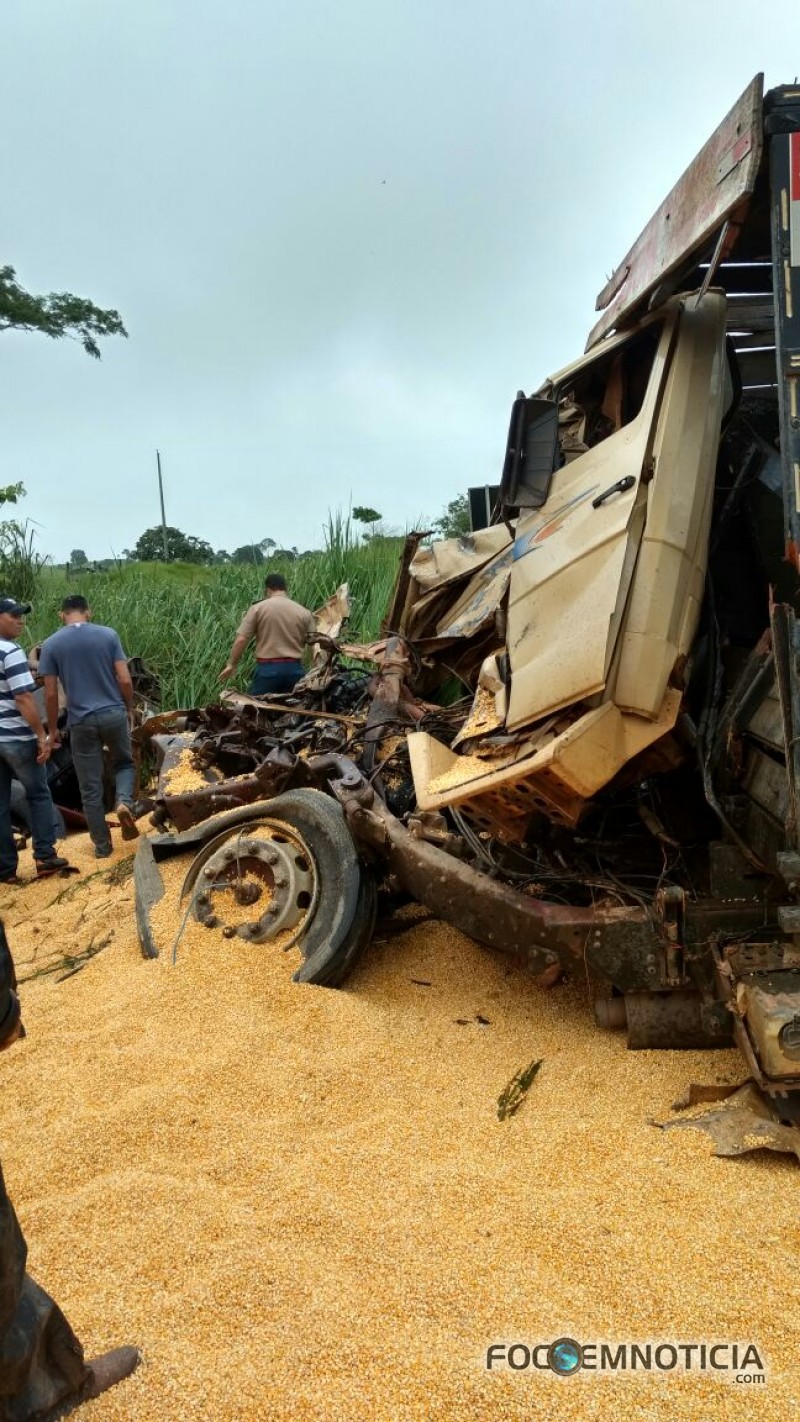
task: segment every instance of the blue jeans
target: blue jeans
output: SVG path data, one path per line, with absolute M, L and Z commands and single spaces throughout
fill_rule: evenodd
M 8 878 L 17 872 L 18 856 L 13 837 L 10 810 L 12 779 L 16 778 L 24 786 L 29 808 L 35 860 L 49 860 L 55 855 L 54 809 L 47 781 L 46 765 L 37 763 L 37 740 L 31 739 L 0 742 L 0 879 Z
M 115 780 L 115 802 L 132 806 L 135 775 L 127 710 L 122 706 L 91 713 L 70 727 L 70 747 L 90 836 L 96 848 L 105 849 L 111 847 L 111 838 L 105 817 L 103 748 L 107 748 Z
M 305 671 L 300 660 L 257 664 L 254 673 L 248 693 L 254 696 L 265 696 L 290 692 Z

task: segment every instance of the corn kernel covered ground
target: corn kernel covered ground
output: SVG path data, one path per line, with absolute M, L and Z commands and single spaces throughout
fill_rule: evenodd
M 98 865 L 85 838 L 73 837 L 66 848 L 82 875 L 0 890 L 0 909 L 17 963 L 28 1038 L 0 1058 L 3 1107 L 0 1158 L 29 1246 L 29 1269 L 60 1303 L 90 1355 L 121 1343 L 137 1343 L 145 1360 L 133 1378 L 73 1415 L 91 1422 L 302 1422 L 422 1422 L 789 1417 L 800 1405 L 797 1292 L 799 1170 L 795 1159 L 760 1152 L 739 1160 L 717 1160 L 699 1131 L 661 1132 L 650 1125 L 693 1080 L 714 1083 L 743 1077 L 737 1053 L 626 1052 L 623 1036 L 597 1031 L 582 977 L 544 992 L 515 964 L 494 958 L 418 909 L 404 910 L 402 933 L 381 933 L 344 991 L 292 984 L 296 952 L 251 945 L 189 921 L 172 954 L 182 919 L 177 897 L 185 864 L 168 872 L 168 893 L 153 921 L 162 956 L 152 963 L 139 956 L 128 844 Z M 766 1386 L 737 1385 L 712 1372 L 557 1377 L 547 1371 L 485 1371 L 486 1348 L 496 1341 L 545 1342 L 566 1334 L 581 1340 L 756 1341 L 769 1369 Z M 516 1115 L 498 1121 L 497 1098 L 517 1070 L 540 1058 L 543 1063 Z

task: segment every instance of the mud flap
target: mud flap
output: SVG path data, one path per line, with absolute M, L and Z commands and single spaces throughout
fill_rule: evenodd
M 150 921 L 150 912 L 155 905 L 164 895 L 164 884 L 154 857 L 150 840 L 143 836 L 139 841 L 134 861 L 135 912 L 140 945 L 143 956 L 148 959 L 156 959 L 160 954 L 154 938 Z
M 663 1121 L 650 1121 L 662 1130 L 690 1128 L 704 1131 L 714 1142 L 713 1155 L 728 1157 L 740 1156 L 761 1148 L 794 1155 L 800 1160 L 800 1127 L 782 1124 L 775 1108 L 767 1097 L 762 1094 L 752 1081 L 733 1090 L 725 1100 L 712 1104 L 700 1114 Z

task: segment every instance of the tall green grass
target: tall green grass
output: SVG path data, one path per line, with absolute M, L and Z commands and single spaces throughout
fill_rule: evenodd
M 31 602 L 37 596 L 47 559 L 39 553 L 35 545 L 35 532 L 30 523 L 4 519 L 0 524 L 0 596 L 14 596 L 18 601 Z
M 330 515 L 323 550 L 289 563 L 273 559 L 261 567 L 223 566 L 207 568 L 184 564 L 125 564 L 105 573 L 71 572 L 69 583 L 63 570 L 49 569 L 40 577 L 25 639 L 32 645 L 59 627 L 57 612 L 62 598 L 71 591 L 83 594 L 92 606 L 94 620 L 116 628 L 127 654 L 141 656 L 161 682 L 164 708 L 183 707 L 211 702 L 219 693 L 218 674 L 225 663 L 239 622 L 248 606 L 262 595 L 263 579 L 270 570 L 285 575 L 290 596 L 312 609 L 320 606 L 344 582 L 348 582 L 353 612 L 347 631 L 348 640 L 370 640 L 377 635 L 396 580 L 403 539 L 382 539 L 362 544 L 354 534 L 347 516 Z M 251 662 L 242 660 L 235 683 L 241 690 L 248 686 Z

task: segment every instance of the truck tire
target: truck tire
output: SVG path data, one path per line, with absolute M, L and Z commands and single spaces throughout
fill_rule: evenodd
M 260 828 L 265 842 L 278 843 L 283 825 L 296 841 L 300 841 L 314 881 L 306 919 L 297 939 L 303 961 L 293 975 L 293 981 L 328 986 L 339 986 L 348 976 L 373 934 L 378 893 L 374 873 L 360 861 L 339 804 L 327 795 L 312 789 L 297 789 L 251 807 L 247 816 L 240 811 L 219 831 L 219 824 L 209 824 L 210 837 L 195 857 L 184 882 L 183 895 L 193 890 L 204 867 L 225 851 L 230 842 L 258 845 Z

